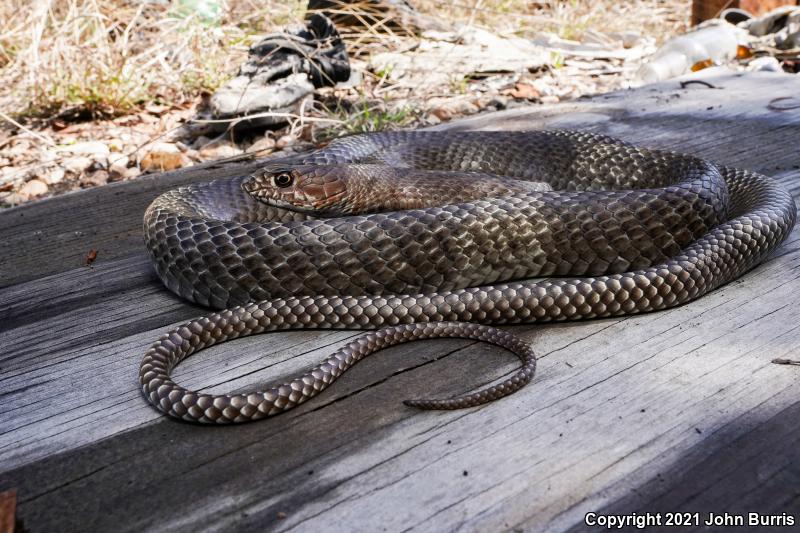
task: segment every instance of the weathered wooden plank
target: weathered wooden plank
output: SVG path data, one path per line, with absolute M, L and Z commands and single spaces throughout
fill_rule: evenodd
M 265 530 L 434 530 L 561 529 L 579 525 L 586 511 L 735 510 L 748 504 L 780 513 L 795 497 L 799 471 L 796 454 L 787 453 L 800 437 L 797 421 L 798 369 L 769 363 L 775 357 L 798 358 L 800 338 L 794 294 L 800 289 L 800 230 L 772 258 L 742 279 L 680 309 L 640 316 L 578 323 L 513 328 L 536 344 L 542 362 L 534 383 L 510 398 L 478 409 L 442 413 L 418 413 L 399 404 L 402 398 L 440 393 L 444 396 L 482 385 L 515 369 L 516 361 L 492 348 L 456 339 L 395 347 L 363 362 L 322 397 L 273 420 L 231 428 L 198 427 L 163 419 L 142 400 L 136 384 L 136 368 L 145 349 L 165 328 L 203 312 L 169 294 L 152 275 L 139 243 L 118 238 L 122 252 L 105 256 L 93 267 L 64 264 L 38 270 L 0 290 L 0 489 L 19 489 L 19 516 L 31 530 L 140 529 L 148 528 Z M 800 197 L 800 156 L 796 149 L 800 112 L 772 112 L 766 105 L 775 97 L 799 94 L 800 84 L 794 77 L 763 74 L 742 76 L 702 73 L 717 89 L 671 83 L 561 105 L 498 113 L 447 125 L 454 128 L 513 129 L 579 127 L 618 136 L 644 145 L 681 150 L 775 174 Z M 226 343 L 184 363 L 176 375 L 182 383 L 217 391 L 244 388 L 307 366 L 358 333 L 332 331 L 273 334 Z M 44 247 L 65 263 L 76 240 L 59 247 L 57 233 L 46 234 L 41 245 L 19 240 L 15 264 Z M 139 229 L 134 207 L 104 230 L 104 240 Z M 32 225 L 44 224 L 61 209 L 55 199 L 39 213 L 24 207 Z M 95 201 L 115 203 L 98 190 Z M 124 184 L 106 194 L 124 192 L 134 185 Z M 161 186 L 155 179 L 147 193 L 154 195 Z M 766 494 L 746 496 L 760 487 Z M 192 174 L 170 179 L 193 180 Z

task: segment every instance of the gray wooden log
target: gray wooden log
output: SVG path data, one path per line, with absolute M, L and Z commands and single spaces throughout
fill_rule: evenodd
M 516 358 L 492 347 L 461 340 L 429 341 L 391 348 L 364 361 L 318 398 L 274 419 L 232 428 L 200 427 L 163 418 L 146 403 L 138 390 L 137 369 L 145 349 L 163 330 L 206 311 L 173 297 L 154 277 L 141 242 L 141 213 L 155 194 L 181 183 L 246 172 L 254 162 L 196 168 L 81 192 L 0 213 L 0 490 L 18 489 L 18 516 L 30 531 L 142 530 L 147 529 L 204 530 L 465 531 L 582 529 L 585 512 L 795 512 L 799 486 L 800 367 L 771 364 L 773 358 L 800 359 L 797 295 L 800 291 L 800 229 L 771 258 L 746 276 L 684 307 L 652 314 L 568 324 L 515 327 L 514 331 L 534 342 L 541 360 L 535 382 L 513 396 L 480 408 L 451 412 L 417 412 L 399 401 L 433 392 L 446 395 L 477 387 L 514 371 Z M 771 73 L 737 74 L 704 71 L 696 75 L 718 88 L 669 82 L 553 106 L 535 106 L 449 123 L 439 129 L 502 129 L 579 128 L 613 135 L 646 146 L 678 150 L 774 175 L 800 198 L 800 111 L 771 111 L 772 99 L 800 94 L 800 79 Z M 248 388 L 302 369 L 359 333 L 350 330 L 273 333 L 222 344 L 184 362 L 175 376 L 184 385 L 218 392 Z M 93 266 L 83 264 L 88 249 L 100 252 Z

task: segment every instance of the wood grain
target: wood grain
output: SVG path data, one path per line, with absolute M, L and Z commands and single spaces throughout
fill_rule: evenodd
M 31 531 L 139 530 L 410 531 L 580 530 L 585 512 L 760 510 L 797 513 L 800 368 L 770 363 L 773 358 L 800 359 L 800 333 L 796 297 L 800 290 L 800 229 L 765 263 L 739 280 L 681 308 L 646 315 L 555 325 L 515 327 L 514 331 L 533 341 L 541 360 L 535 381 L 516 395 L 480 408 L 451 412 L 418 412 L 402 406 L 401 399 L 431 394 L 448 395 L 477 387 L 513 372 L 518 361 L 499 349 L 461 340 L 429 341 L 394 347 L 365 360 L 317 399 L 275 419 L 236 427 L 200 427 L 162 418 L 142 399 L 135 376 L 144 350 L 164 330 L 205 311 L 173 297 L 155 278 L 138 237 L 144 205 L 160 191 L 194 180 L 244 171 L 239 167 L 187 171 L 84 192 L 0 213 L 3 285 L 0 304 L 0 489 L 18 489 L 18 516 Z M 554 106 L 538 106 L 481 116 L 437 127 L 457 129 L 531 129 L 569 127 L 610 134 L 646 146 L 679 150 L 774 175 L 800 199 L 800 111 L 776 112 L 766 107 L 773 98 L 800 94 L 797 77 L 764 73 L 744 75 L 703 71 L 702 77 L 718 89 L 670 82 Z M 176 376 L 182 384 L 217 392 L 250 388 L 306 367 L 359 334 L 352 331 L 304 331 L 252 337 L 214 347 L 180 366 Z M 90 247 L 101 251 L 91 268 L 82 259 Z M 97 215 L 80 217 L 81 208 Z

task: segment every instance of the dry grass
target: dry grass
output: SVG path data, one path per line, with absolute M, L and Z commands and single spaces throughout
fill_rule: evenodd
M 543 31 L 554 33 L 565 39 L 580 39 L 584 31 L 591 29 L 605 32 L 634 31 L 653 36 L 659 41 L 686 29 L 689 19 L 691 0 L 551 0 L 547 1 L 515 0 L 417 0 L 414 4 L 424 11 L 445 19 L 476 25 L 499 32 L 527 36 Z
M 154 100 L 178 104 L 196 99 L 201 91 L 212 91 L 234 73 L 250 45 L 266 32 L 275 31 L 288 23 L 301 20 L 305 2 L 301 0 L 220 0 L 220 17 L 214 21 L 205 20 L 189 7 L 198 0 L 174 0 L 166 5 L 127 0 L 0 0 L 0 87 L 0 107 L 7 115 L 48 117 L 58 115 L 83 118 L 124 114 Z M 579 38 L 588 27 L 608 31 L 636 29 L 646 34 L 666 35 L 682 30 L 688 17 L 688 0 L 643 0 L 636 2 L 618 2 L 614 0 L 533 2 L 524 0 L 417 0 L 414 4 L 421 12 L 451 23 L 481 26 L 501 33 L 525 36 L 548 30 L 566 38 Z M 381 20 L 373 29 L 345 32 L 350 52 L 363 56 L 380 49 L 408 46 L 408 35 L 387 29 Z M 369 7 L 356 5 L 346 8 L 360 17 Z
M 531 37 L 542 31 L 554 33 L 563 38 L 580 40 L 588 29 L 606 32 L 636 31 L 654 37 L 658 42 L 687 30 L 692 0 L 545 0 L 541 1 L 521 0 L 412 0 L 412 4 L 420 13 L 454 28 L 463 25 L 483 28 L 499 34 L 509 36 Z M 366 23 L 367 27 L 354 30 L 340 26 L 339 30 L 348 42 L 348 52 L 355 57 L 366 57 L 375 52 L 408 48 L 407 38 L 414 32 L 392 24 L 401 24 L 400 20 L 375 8 L 368 0 L 343 0 L 343 6 L 328 11 L 341 16 L 347 15 Z
M 98 116 L 123 114 L 140 105 L 155 101 L 178 103 L 193 98 L 202 90 L 213 90 L 231 75 L 251 44 L 265 33 L 298 18 L 301 12 L 302 2 L 234 1 L 218 22 L 204 20 L 189 8 L 187 1 L 176 1 L 166 6 L 132 0 L 42 0 L 32 3 L 28 0 L 1 0 L 0 6 L 0 84 L 7 89 L 0 96 L 0 107 L 15 115 L 45 116 L 68 112 Z

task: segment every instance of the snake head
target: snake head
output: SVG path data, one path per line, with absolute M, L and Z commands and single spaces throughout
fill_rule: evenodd
M 242 183 L 242 188 L 252 197 L 267 204 L 296 211 L 318 215 L 338 215 L 347 214 L 348 179 L 346 169 L 336 165 L 307 165 L 277 166 L 272 165 L 259 170 Z

